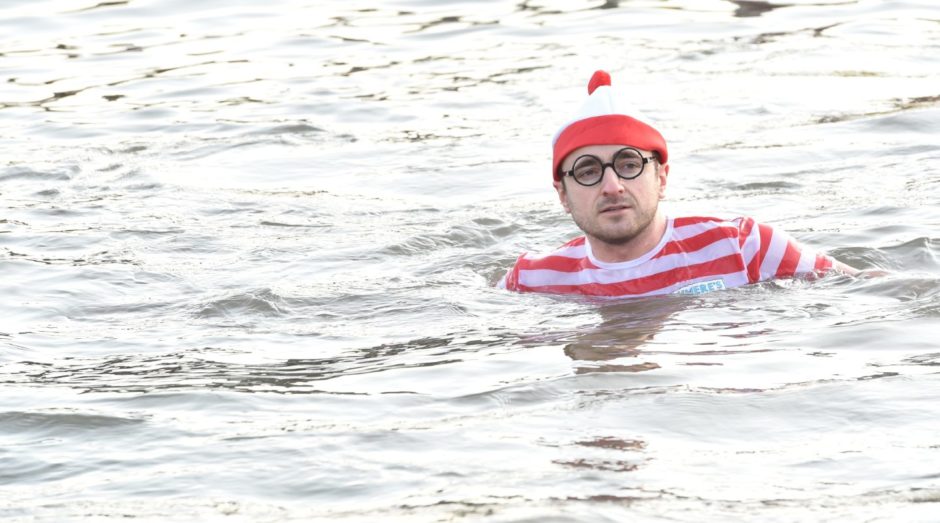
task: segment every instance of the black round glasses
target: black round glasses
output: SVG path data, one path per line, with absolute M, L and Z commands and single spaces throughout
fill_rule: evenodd
M 605 163 L 599 158 L 593 155 L 583 155 L 578 157 L 569 171 L 562 171 L 562 176 L 572 176 L 577 183 L 584 186 L 592 186 L 598 184 L 602 179 L 607 167 L 611 167 L 616 175 L 621 179 L 632 180 L 642 174 L 646 164 L 655 159 L 655 155 L 646 158 L 636 149 L 629 147 L 625 147 L 614 154 L 612 162 Z

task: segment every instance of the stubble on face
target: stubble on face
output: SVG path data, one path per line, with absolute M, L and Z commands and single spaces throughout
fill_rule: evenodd
M 562 204 L 577 225 L 585 234 L 598 261 L 619 262 L 635 259 L 654 247 L 661 239 L 666 230 L 666 219 L 658 211 L 659 201 L 664 195 L 669 168 L 655 160 L 636 178 L 629 180 L 620 179 L 609 167 L 598 185 L 585 187 L 564 175 L 553 183 Z M 579 155 L 590 154 L 602 159 L 609 158 L 623 145 L 593 145 L 580 148 L 570 153 L 562 166 L 570 168 L 568 163 Z M 644 156 L 651 155 L 652 151 L 639 150 Z
M 650 228 L 656 217 L 658 209 L 658 197 L 642 203 L 628 192 L 612 195 L 605 195 L 592 202 L 584 200 L 576 201 L 568 187 L 567 183 L 574 183 L 566 179 L 562 181 L 566 206 L 576 224 L 589 238 L 614 246 L 621 246 L 630 243 Z M 655 165 L 653 173 L 643 173 L 643 177 L 651 174 L 654 179 L 659 179 L 659 165 Z M 620 207 L 626 207 L 626 211 L 603 212 L 607 209 L 615 209 Z M 576 190 L 583 189 L 579 186 L 569 188 Z M 630 180 L 629 182 L 640 182 L 640 180 Z M 614 173 L 607 173 L 609 177 Z M 646 183 L 645 179 L 640 183 Z
M 653 222 L 658 209 L 658 201 L 654 201 L 651 205 L 642 205 L 627 194 L 620 197 L 601 197 L 592 206 L 579 204 L 573 201 L 570 194 L 566 188 L 566 197 L 567 206 L 576 225 L 589 237 L 596 240 L 610 245 L 619 246 L 630 243 L 648 229 Z M 613 211 L 620 213 L 615 216 L 605 214 L 604 209 L 621 206 L 627 206 L 627 211 Z

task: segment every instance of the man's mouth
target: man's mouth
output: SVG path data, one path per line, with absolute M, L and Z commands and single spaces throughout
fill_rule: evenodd
M 628 204 L 616 204 L 614 205 L 610 205 L 603 207 L 600 211 L 601 214 L 615 212 L 625 210 L 631 208 Z

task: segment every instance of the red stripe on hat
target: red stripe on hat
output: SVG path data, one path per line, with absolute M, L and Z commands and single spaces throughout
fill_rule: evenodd
M 613 114 L 591 117 L 574 122 L 562 131 L 553 147 L 553 178 L 560 181 L 559 167 L 566 156 L 578 148 L 590 145 L 625 145 L 656 152 L 662 164 L 668 163 L 668 155 L 665 141 L 661 134 L 652 127 L 629 116 Z

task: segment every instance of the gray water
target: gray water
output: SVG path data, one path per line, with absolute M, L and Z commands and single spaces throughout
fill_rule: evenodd
M 358 1 L 6 0 L 0 8 L 0 517 L 5 521 L 584 521 L 938 521 L 940 498 L 940 259 L 940 9 L 934 1 L 795 1 L 784 4 L 736 1 Z M 550 136 L 582 99 L 587 79 L 596 68 L 608 69 L 669 139 L 672 168 L 665 207 L 669 215 L 754 216 L 856 267 L 887 270 L 885 277 L 781 281 L 694 297 L 604 301 L 502 292 L 492 286 L 521 252 L 550 249 L 578 234 L 550 188 Z

